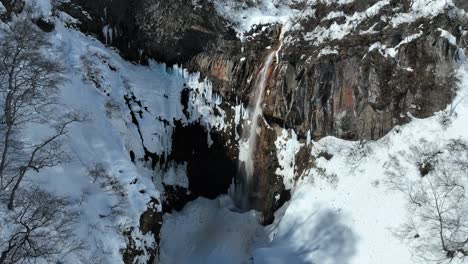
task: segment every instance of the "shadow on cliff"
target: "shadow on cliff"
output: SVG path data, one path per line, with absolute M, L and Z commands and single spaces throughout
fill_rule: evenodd
M 199 196 L 214 199 L 222 194 L 226 194 L 231 183 L 237 172 L 237 162 L 233 160 L 226 154 L 228 150 L 223 139 L 221 139 L 219 134 L 209 132 L 199 121 L 192 124 L 185 125 L 177 121 L 172 138 L 172 151 L 169 157 L 169 160 L 187 164 L 187 175 L 189 182 L 189 190 L 192 194 L 194 199 Z M 208 138 L 213 139 L 210 144 Z
M 280 231 L 274 238 L 270 247 L 257 250 L 254 255 L 255 263 L 262 264 L 270 263 L 313 264 L 327 263 L 334 264 L 345 264 L 349 263 L 356 250 L 357 237 L 350 227 L 347 226 L 342 222 L 340 214 L 329 210 L 322 212 L 314 212 L 305 219 L 296 214 L 292 217 L 295 219 L 283 219 L 279 224 Z

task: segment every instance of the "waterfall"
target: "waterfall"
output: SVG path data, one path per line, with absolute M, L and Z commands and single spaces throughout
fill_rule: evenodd
M 242 210 L 251 210 L 249 202 L 252 191 L 251 184 L 255 169 L 254 162 L 254 156 L 256 151 L 257 139 L 257 134 L 261 133 L 259 132 L 258 121 L 262 114 L 262 102 L 265 88 L 268 82 L 269 73 L 269 69 L 273 62 L 276 52 L 272 51 L 266 58 L 262 68 L 259 72 L 253 96 L 251 98 L 249 106 L 251 114 L 249 123 L 244 124 L 244 129 L 242 133 L 242 138 L 239 145 L 239 172 L 235 183 L 232 187 L 231 194 L 238 207 Z

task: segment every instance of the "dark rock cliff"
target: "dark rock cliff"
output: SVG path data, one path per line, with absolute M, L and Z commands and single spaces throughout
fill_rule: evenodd
M 304 32 L 311 32 L 317 27 L 329 22 L 325 18 L 328 13 L 335 10 L 333 6 L 323 6 L 314 18 L 301 20 L 302 30 L 285 32 L 285 38 L 295 40 L 285 44 L 280 51 L 280 61 L 274 77 L 269 82 L 269 92 L 265 97 L 264 113 L 267 120 L 288 128 L 294 128 L 303 138 L 309 129 L 315 139 L 330 135 L 348 139 L 379 139 L 395 126 L 410 121 L 408 113 L 415 117 L 425 118 L 444 108 L 451 100 L 455 88 L 454 70 L 460 55 L 457 46 L 441 36 L 442 28 L 455 36 L 460 35 L 460 27 L 467 26 L 466 20 L 455 15 L 443 14 L 431 19 L 422 18 L 412 24 L 404 23 L 396 27 L 387 26 L 386 22 L 378 19 L 379 15 L 392 15 L 391 6 L 381 9 L 375 21 L 367 21 L 359 26 L 350 34 L 341 39 L 328 41 L 315 45 L 304 39 Z M 215 80 L 220 93 L 226 98 L 238 97 L 245 100 L 255 83 L 256 71 L 267 46 L 271 46 L 278 26 L 272 25 L 270 30 L 249 39 L 243 44 L 244 52 L 229 57 L 215 51 L 205 52 L 196 56 L 192 61 L 192 69 L 201 71 Z M 395 58 L 376 49 L 370 51 L 369 47 L 378 42 L 385 47 L 399 47 Z M 350 5 L 344 11 L 352 15 L 360 6 Z M 377 32 L 373 34 L 364 34 L 358 33 L 369 29 L 370 25 Z M 404 39 L 419 33 L 419 37 L 405 44 Z M 333 46 L 334 53 L 321 54 L 322 50 Z
M 127 1 L 123 0 L 104 0 L 100 1 L 80 0 L 74 0 L 60 5 L 59 9 L 64 11 L 81 21 L 79 27 L 83 31 L 94 35 L 103 42 L 118 48 L 125 58 L 135 61 L 144 62 L 149 58 L 155 58 L 170 65 L 189 61 L 192 57 L 201 52 L 214 48 L 217 42 L 228 41 L 235 38 L 235 33 L 226 26 L 226 21 L 216 14 L 213 5 L 204 0 L 199 4 L 189 0 L 158 1 L 144 0 Z

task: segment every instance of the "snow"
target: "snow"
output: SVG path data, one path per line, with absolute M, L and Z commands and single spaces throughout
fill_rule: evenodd
M 40 17 L 47 17 L 51 16 L 52 12 L 52 4 L 50 0 L 26 0 L 25 2 L 25 6 L 29 8 L 32 12 L 32 16 L 37 18 Z
M 29 183 L 38 184 L 44 189 L 52 193 L 66 196 L 79 206 L 80 218 L 75 229 L 77 236 L 86 244 L 86 251 L 69 255 L 65 261 L 69 263 L 87 263 L 91 259 L 101 260 L 107 263 L 122 263 L 121 249 L 127 247 L 123 232 L 135 227 L 133 234 L 138 248 L 156 244 L 152 234 L 142 235 L 138 229 L 140 216 L 147 208 L 147 204 L 154 198 L 159 199 L 162 183 L 184 187 L 188 187 L 188 180 L 185 174 L 186 165 L 172 166 L 166 171 L 152 170 L 150 165 L 137 160 L 133 163 L 130 158 L 130 151 L 134 151 L 136 158 L 141 158 L 145 155 L 143 145 L 147 150 L 160 155 L 168 155 L 171 150 L 171 136 L 177 120 L 185 124 L 198 121 L 210 129 L 224 129 L 224 112 L 219 107 L 222 101 L 220 96 L 213 93 L 211 83 L 207 80 L 199 81 L 200 74 L 190 74 L 179 66 L 171 67 L 153 62 L 146 66 L 137 65 L 123 60 L 117 53 L 95 39 L 63 26 L 72 18 L 62 13 L 55 21 L 55 30 L 49 34 L 50 39 L 60 53 L 50 53 L 60 60 L 66 68 L 67 81 L 61 87 L 60 102 L 63 106 L 62 112 L 79 111 L 87 117 L 85 122 L 75 124 L 70 128 L 65 140 L 67 149 L 71 156 L 71 162 L 28 175 Z M 34 125 L 25 132 L 29 139 L 33 139 L 47 134 L 48 130 L 45 126 Z M 188 109 L 189 117 L 185 116 L 181 103 L 181 92 L 185 87 L 191 91 Z M 90 175 L 90 171 L 95 168 L 102 168 L 102 175 L 94 180 Z M 47 2 L 34 2 L 36 10 L 47 10 Z M 133 124 L 133 114 L 139 126 Z M 214 115 L 216 107 L 221 115 Z M 141 256 L 141 261 L 149 256 Z
M 177 186 L 185 188 L 189 188 L 189 184 L 188 179 L 186 175 L 187 166 L 184 162 L 184 164 L 176 166 L 174 165 L 170 166 L 166 172 L 162 172 L 163 174 L 162 179 L 163 177 L 163 183 L 167 185 Z
M 423 32 L 421 31 L 417 33 L 406 37 L 398 44 L 394 47 L 390 48 L 387 48 L 387 46 L 382 44 L 379 42 L 372 44 L 369 48 L 369 52 L 373 51 L 374 50 L 378 50 L 383 56 L 388 57 L 396 58 L 398 54 L 399 48 L 403 45 L 409 43 L 418 38 L 422 36 Z
M 202 198 L 200 198 L 186 205 L 182 211 L 171 214 L 164 215 L 163 220 L 164 224 L 161 233 L 161 253 L 160 257 L 161 263 L 176 263 L 209 264 L 225 263 L 230 264 L 246 263 L 254 246 L 263 241 L 267 240 L 262 226 L 258 224 L 256 213 L 252 211 L 245 213 L 240 213 L 233 211 L 234 206 L 229 196 L 222 196 L 212 201 Z
M 327 48 L 323 48 L 318 55 L 318 57 L 320 57 L 326 55 L 335 55 L 339 54 L 338 50 L 330 48 L 331 47 L 325 47 Z
M 2 14 L 6 13 L 7 10 L 6 9 L 2 3 L 0 1 L 0 14 Z
M 452 35 L 452 34 L 447 31 L 440 28 L 436 29 L 441 32 L 441 37 L 443 37 L 447 39 L 448 40 L 450 44 L 455 45 L 457 44 L 456 37 Z
M 295 180 L 295 157 L 298 152 L 301 148 L 303 144 L 298 141 L 297 136 L 294 131 L 291 131 L 291 135 L 289 138 L 289 133 L 285 130 L 283 130 L 281 136 L 279 136 L 275 142 L 275 145 L 277 149 L 277 156 L 279 164 L 279 168 L 277 168 L 276 173 L 277 175 L 282 176 L 284 185 L 286 189 L 290 189 L 294 186 Z
M 312 32 L 308 32 L 304 35 L 304 39 L 313 42 L 315 46 L 325 41 L 341 39 L 352 32 L 360 23 L 369 18 L 375 16 L 379 13 L 380 9 L 391 3 L 387 0 L 383 0 L 376 3 L 363 12 L 356 12 L 351 16 L 347 16 L 342 13 L 330 13 L 326 19 L 329 19 L 341 16 L 345 16 L 346 20 L 343 24 L 339 24 L 334 22 L 327 28 L 321 26 L 317 26 Z
M 210 0 L 213 2 L 218 13 L 233 23 L 233 27 L 241 34 L 249 30 L 254 25 L 269 24 L 274 23 L 287 24 L 292 16 L 293 16 L 295 11 L 285 4 L 279 2 L 281 1 L 268 1 L 262 0 L 256 1 L 256 5 L 249 7 L 246 3 L 241 1 L 219 0 Z
M 412 23 L 419 19 L 423 17 L 430 18 L 434 17 L 441 13 L 450 7 L 453 7 L 454 5 L 452 0 L 413 0 L 410 11 L 406 13 L 400 13 L 393 17 L 390 22 L 394 28 L 404 23 Z

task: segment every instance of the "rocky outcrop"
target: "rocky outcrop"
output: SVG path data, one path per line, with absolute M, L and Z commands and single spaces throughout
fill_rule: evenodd
M 330 135 L 350 139 L 378 139 L 395 126 L 410 121 L 409 116 L 426 117 L 445 107 L 452 97 L 454 84 L 453 69 L 460 54 L 455 44 L 441 34 L 446 31 L 460 43 L 461 30 L 468 27 L 466 17 L 450 6 L 436 17 L 422 16 L 412 12 L 412 2 L 408 0 L 400 1 L 386 1 L 366 0 L 343 4 L 321 2 L 310 4 L 299 1 L 290 1 L 289 6 L 295 10 L 301 10 L 293 25 L 282 33 L 282 42 L 276 74 L 269 84 L 264 111 L 266 119 L 283 127 L 295 129 L 301 138 L 310 130 L 315 139 Z M 136 61 L 144 62 L 150 57 L 169 64 L 182 63 L 192 71 L 199 71 L 214 81 L 216 90 L 226 99 L 232 103 L 239 99 L 247 103 L 258 71 L 269 46 L 277 45 L 281 29 L 279 25 L 258 25 L 244 35 L 242 42 L 238 39 L 226 20 L 217 13 L 211 0 L 199 0 L 154 1 L 146 0 L 129 1 L 121 0 L 91 1 L 87 0 L 75 0 L 62 2 L 58 8 L 79 19 L 81 30 L 95 35 L 102 41 L 118 48 L 124 57 Z M 392 20 L 401 13 L 415 19 L 396 23 Z M 7 1 L 9 11 L 20 6 L 21 1 Z M 461 10 L 466 9 L 465 1 L 454 1 L 455 5 Z M 247 7 L 256 3 L 244 1 Z M 333 36 L 332 32 L 338 32 L 340 37 Z
M 23 0 L 1 0 L 0 2 L 3 6 L 5 8 L 4 13 L 0 14 L 0 18 L 1 20 L 5 20 L 11 18 L 11 15 L 14 14 L 21 12 L 23 10 L 24 6 L 25 5 Z
M 66 12 L 80 21 L 79 27 L 83 31 L 94 35 L 103 42 L 118 48 L 127 59 L 144 63 L 151 57 L 170 65 L 188 61 L 195 55 L 211 48 L 215 48 L 218 42 L 228 42 L 235 38 L 235 33 L 225 26 L 226 22 L 221 17 L 217 15 L 212 4 L 206 1 L 176 0 L 172 1 L 158 0 L 137 0 L 133 1 L 119 0 L 104 0 L 100 1 L 84 0 L 75 0 L 61 3 L 59 9 Z M 230 45 L 221 45 L 226 47 Z
M 280 52 L 280 60 L 265 97 L 264 114 L 266 119 L 283 127 L 295 129 L 303 138 L 309 130 L 316 139 L 330 135 L 348 139 L 377 139 L 383 136 L 395 126 L 409 121 L 411 116 L 425 118 L 442 109 L 452 100 L 455 85 L 454 70 L 461 55 L 456 45 L 441 35 L 439 28 L 443 28 L 454 36 L 459 35 L 458 28 L 464 21 L 446 14 L 442 14 L 433 19 L 420 19 L 417 23 L 386 28 L 371 36 L 363 34 L 352 34 L 342 39 L 324 43 L 314 46 L 301 39 L 303 32 L 286 32 L 286 38 L 298 39 L 297 43 L 285 43 Z M 266 47 L 273 45 L 276 26 L 271 26 L 271 31 L 260 36 L 270 36 L 266 40 L 254 36 L 243 44 L 244 52 L 234 57 L 228 58 L 218 53 L 210 54 L 204 53 L 194 57 L 191 68 L 200 70 L 216 81 L 218 91 L 226 98 L 240 98 L 246 101 L 255 81 L 257 71 Z M 381 49 L 369 49 L 375 43 L 394 50 L 396 54 L 387 54 Z M 263 49 L 258 49 L 254 43 L 262 43 Z M 405 38 L 417 37 L 406 43 Z M 333 49 L 330 53 L 325 52 L 331 45 Z
M 261 217 L 260 222 L 265 225 L 273 224 L 274 219 L 274 213 L 290 199 L 290 191 L 285 188 L 282 177 L 275 173 L 279 165 L 276 156 L 276 150 L 275 141 L 282 128 L 277 126 L 273 127 L 269 127 L 262 121 L 261 129 L 261 133 L 257 142 L 257 150 L 254 157 L 255 171 L 253 177 L 253 195 L 249 198 L 253 208 L 254 209 L 261 213 Z

